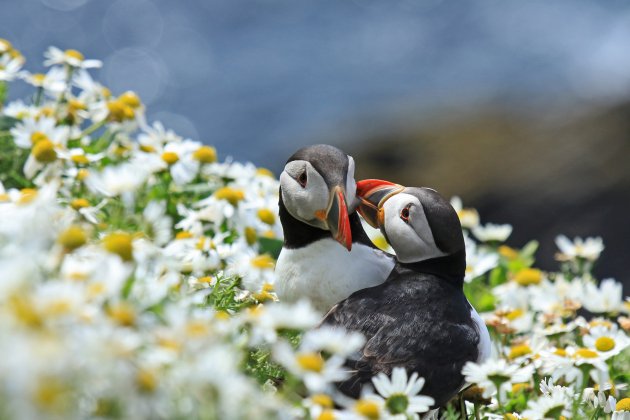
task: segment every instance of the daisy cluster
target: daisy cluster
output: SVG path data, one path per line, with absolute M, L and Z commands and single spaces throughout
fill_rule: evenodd
M 611 278 L 597 282 L 591 271 L 604 248 L 602 238 L 570 239 L 562 235 L 556 237 L 558 272 L 546 272 L 534 267 L 534 255 L 538 244 L 533 241 L 518 250 L 504 244 L 513 230 L 510 225 L 481 224 L 478 212 L 471 208 L 464 208 L 460 199 L 456 197 L 451 202 L 458 214 L 465 233 L 467 260 L 465 292 L 485 320 L 493 339 L 493 356 L 482 364 L 468 363 L 463 371 L 468 383 L 474 385 L 464 394 L 473 402 L 471 411 L 482 416 L 498 415 L 513 419 L 604 418 L 630 418 L 627 383 L 630 378 L 630 340 L 627 334 L 630 329 L 630 299 L 623 297 L 622 285 Z
M 216 149 L 199 141 L 183 138 L 158 122 L 148 123 L 141 98 L 132 91 L 113 93 L 93 78 L 89 72 L 101 62 L 87 59 L 78 51 L 49 48 L 45 55 L 46 74 L 33 74 L 23 70 L 24 58 L 8 41 L 0 39 L 0 372 L 0 418 L 206 418 L 210 419 L 277 418 L 340 419 L 419 418 L 434 402 L 421 394 L 424 380 L 397 367 L 389 378 L 380 373 L 357 401 L 337 393 L 334 383 L 348 376 L 342 362 L 363 346 L 363 336 L 317 327 L 321 317 L 307 302 L 279 303 L 274 291 L 274 265 L 283 241 L 278 216 L 278 182 L 269 170 L 227 159 L 219 160 Z M 502 244 L 511 232 L 511 226 L 480 225 L 478 213 L 453 200 L 465 228 L 468 258 L 466 293 L 486 319 L 495 340 L 494 358 L 482 365 L 468 364 L 463 373 L 474 386 L 466 392 L 471 415 L 546 418 L 593 416 L 630 417 L 625 385 L 628 373 L 628 302 L 623 302 L 620 284 L 606 279 L 598 286 L 590 271 L 603 247 L 601 240 L 558 238 L 560 270 L 549 274 L 533 268 L 534 241 L 518 251 Z M 11 83 L 28 83 L 34 92 L 28 99 L 6 102 Z M 383 237 L 371 232 L 377 245 L 386 246 Z M 596 317 L 582 318 L 584 309 Z M 450 407 L 442 414 L 455 416 Z

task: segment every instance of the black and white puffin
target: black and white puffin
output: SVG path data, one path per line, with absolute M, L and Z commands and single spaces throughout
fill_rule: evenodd
M 482 361 L 490 355 L 490 339 L 486 326 L 463 294 L 463 284 L 466 265 L 464 240 L 459 220 L 455 211 L 449 203 L 435 191 L 427 188 L 409 188 L 379 180 L 365 180 L 357 183 L 357 194 L 361 202 L 358 210 L 368 223 L 380 229 L 396 253 L 397 262 L 389 277 L 383 284 L 356 292 L 333 307 L 321 323 L 363 333 L 367 341 L 360 353 L 348 361 L 353 376 L 339 385 L 343 392 L 355 397 L 359 396 L 363 384 L 370 382 L 372 377 L 380 372 L 390 374 L 394 366 L 401 366 L 427 379 L 422 393 L 434 398 L 436 407 L 442 406 L 458 393 L 465 381 L 460 371 L 467 361 Z
M 308 298 L 316 309 L 324 314 L 336 303 L 358 290 L 380 284 L 387 278 L 394 265 L 393 257 L 375 247 L 367 236 L 355 211 L 358 201 L 356 197 L 355 166 L 353 158 L 336 147 L 321 144 L 305 147 L 294 153 L 288 160 L 280 177 L 279 214 L 284 234 L 284 244 L 276 265 L 276 292 L 282 301 L 296 301 L 302 298 Z

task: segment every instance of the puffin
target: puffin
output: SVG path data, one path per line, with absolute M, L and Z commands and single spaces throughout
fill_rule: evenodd
M 464 380 L 461 370 L 467 361 L 481 362 L 489 357 L 491 348 L 489 333 L 483 321 L 464 295 L 463 287 L 466 264 L 464 239 L 458 216 L 448 201 L 434 190 L 427 188 L 406 187 L 383 180 L 364 180 L 357 183 L 358 211 L 370 225 L 379 228 L 396 253 L 396 265 L 384 283 L 358 291 L 334 306 L 324 318 L 322 324 L 362 333 L 367 340 L 362 349 L 346 361 L 352 376 L 337 385 L 343 393 L 356 398 L 360 396 L 362 387 L 381 371 L 389 375 L 394 367 L 400 366 L 425 378 L 423 393 L 434 398 L 436 407 L 443 406 L 463 388 Z
M 355 211 L 359 201 L 356 196 L 355 165 L 353 158 L 334 146 L 322 144 L 317 144 L 298 149 L 287 161 L 280 178 L 279 203 L 279 216 L 283 230 L 284 242 L 275 267 L 276 280 L 275 289 L 280 301 L 293 302 L 306 297 L 315 309 L 324 314 L 335 304 L 351 295 L 355 291 L 383 283 L 393 269 L 395 262 L 393 256 L 377 248 L 370 240 L 364 230 L 359 216 Z

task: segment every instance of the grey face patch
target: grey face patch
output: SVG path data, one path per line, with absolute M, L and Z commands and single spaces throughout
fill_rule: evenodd
M 399 261 L 406 263 L 417 262 L 447 255 L 437 246 L 422 204 L 418 197 L 408 193 L 402 192 L 387 199 L 383 205 L 384 222 L 381 228 L 395 251 Z M 404 209 L 408 209 L 407 222 L 400 217 Z
M 280 179 L 282 198 L 288 212 L 295 218 L 312 226 L 322 229 L 328 230 L 326 222 L 317 216 L 318 212 L 327 211 L 329 205 L 330 193 L 329 187 L 323 178 L 310 162 L 302 160 L 294 160 L 286 164 L 284 171 L 280 174 Z M 305 175 L 306 182 L 303 187 L 298 180 L 302 179 Z

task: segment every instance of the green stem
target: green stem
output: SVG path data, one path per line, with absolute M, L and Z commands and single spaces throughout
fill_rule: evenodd
M 593 420 L 598 418 L 601 410 L 601 407 L 598 406 L 593 414 L 590 418 L 590 420 Z
M 35 106 L 39 106 L 40 105 L 43 94 L 43 87 L 38 87 L 35 95 L 34 104 Z
M 106 121 L 107 120 L 103 120 L 101 121 L 93 124 L 87 128 L 80 134 L 80 138 L 87 136 L 93 133 L 105 125 Z

